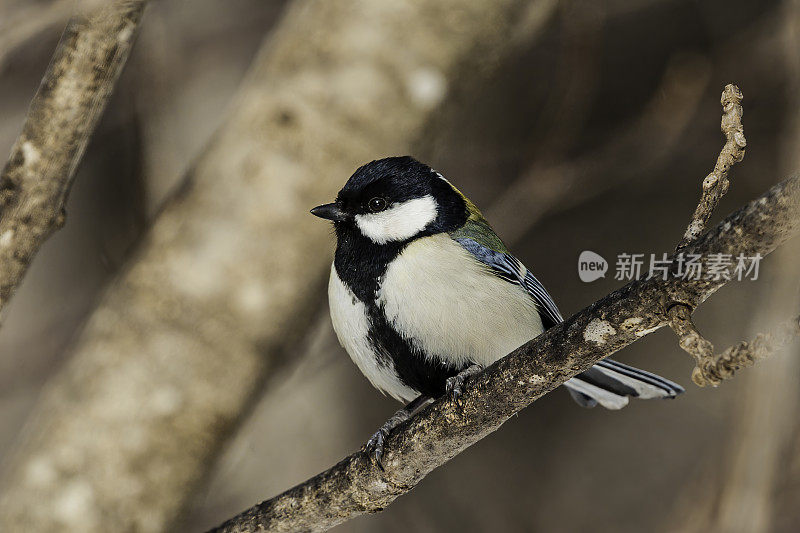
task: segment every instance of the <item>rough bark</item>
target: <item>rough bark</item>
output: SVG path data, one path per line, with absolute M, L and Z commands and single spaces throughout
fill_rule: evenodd
M 64 205 L 77 167 L 97 123 L 103 112 L 131 49 L 146 2 L 142 0 L 114 1 L 101 10 L 92 11 L 89 15 L 76 15 L 69 23 L 56 50 L 50 65 L 32 102 L 21 133 L 13 147 L 10 158 L 0 174 L 0 312 L 4 308 L 21 282 L 34 256 L 46 239 L 65 222 Z
M 497 429 L 516 412 L 602 359 L 667 324 L 666 305 L 670 302 L 684 302 L 694 309 L 728 281 L 723 278 L 694 280 L 676 277 L 636 280 L 600 300 L 501 359 L 472 381 L 457 404 L 444 397 L 398 428 L 388 439 L 382 469 L 377 469 L 366 453 L 356 452 L 330 469 L 272 499 L 255 506 L 218 527 L 214 532 L 297 531 L 323 531 L 361 514 L 380 511 L 399 496 L 409 491 L 431 471 Z M 715 228 L 683 248 L 683 253 L 702 254 L 704 267 L 710 253 L 766 255 L 800 231 L 800 178 L 793 177 L 777 185 L 758 198 L 729 216 Z
M 466 62 L 491 61 L 503 43 L 518 7 L 516 0 L 369 2 L 304 0 L 293 3 L 259 54 L 224 126 L 196 165 L 186 186 L 163 210 L 122 277 L 112 285 L 79 338 L 71 360 L 50 385 L 36 409 L 27 437 L 22 440 L 0 497 L 0 530 L 161 531 L 168 527 L 208 467 L 213 454 L 267 373 L 288 357 L 312 303 L 319 301 L 321 282 L 329 265 L 329 228 L 307 213 L 308 208 L 331 199 L 357 165 L 377 157 L 406 152 Z

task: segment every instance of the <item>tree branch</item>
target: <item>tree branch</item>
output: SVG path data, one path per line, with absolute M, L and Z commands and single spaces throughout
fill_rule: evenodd
M 74 16 L 66 29 L 30 107 L 22 132 L 13 147 L 10 158 L 0 174 L 0 312 L 6 304 L 21 281 L 34 256 L 46 239 L 64 223 L 64 206 L 76 169 L 130 52 L 146 0 L 119 0 L 89 14 Z
M 636 280 L 607 296 L 534 339 L 490 367 L 471 382 L 457 405 L 446 399 L 440 399 L 399 428 L 388 439 L 383 472 L 376 468 L 363 451 L 351 455 L 330 469 L 274 498 L 261 503 L 217 527 L 214 532 L 289 531 L 301 530 L 322 531 L 361 514 L 380 511 L 396 498 L 410 490 L 431 471 L 497 429 L 516 412 L 602 359 L 667 324 L 665 305 L 671 301 L 683 301 L 695 308 L 728 281 L 724 277 L 717 279 L 654 278 Z M 701 255 L 704 267 L 710 254 L 725 253 L 729 254 L 766 255 L 800 231 L 797 207 L 800 203 L 800 179 L 794 177 L 783 182 L 729 216 L 716 227 L 685 248 L 683 252 Z
M 800 317 L 790 320 L 771 333 L 757 335 L 751 343 L 743 341 L 715 356 L 713 344 L 702 335 L 692 320 L 692 308 L 684 302 L 671 302 L 668 306 L 669 324 L 678 337 L 681 348 L 695 358 L 696 366 L 691 377 L 697 386 L 718 385 L 722 380 L 732 378 L 736 370 L 753 365 L 756 360 L 765 358 L 787 344 L 791 338 L 800 333 Z M 718 157 L 714 171 L 704 179 L 702 196 L 683 238 L 677 248 L 678 252 L 699 237 L 719 202 L 729 188 L 728 174 L 731 167 L 743 159 L 746 142 L 743 131 L 741 102 L 743 95 L 737 86 L 728 84 L 722 94 L 721 103 L 725 112 L 722 119 L 721 128 L 726 138 L 726 142 Z
M 730 347 L 719 354 L 701 361 L 703 375 L 713 376 L 720 381 L 731 378 L 736 370 L 751 366 L 757 361 L 765 358 L 787 345 L 792 339 L 800 334 L 800 315 L 781 324 L 772 331 L 765 333 L 759 333 L 751 342 L 743 341 L 736 345 Z
M 730 184 L 728 177 L 730 168 L 744 159 L 746 142 L 742 122 L 743 109 L 741 105 L 743 96 L 738 86 L 728 84 L 722 93 L 720 102 L 724 111 L 721 123 L 721 129 L 727 141 L 720 152 L 713 171 L 704 180 L 702 186 L 702 195 L 683 237 L 675 250 L 680 251 L 699 237 L 705 229 L 709 220 L 722 197 L 728 192 Z M 709 362 L 713 354 L 713 344 L 704 338 L 695 325 L 692 319 L 693 308 L 684 301 L 669 302 L 667 311 L 670 327 L 678 337 L 680 347 L 695 358 L 697 364 L 692 375 L 693 380 L 699 387 L 709 383 L 718 384 L 721 379 L 718 374 L 707 374 L 704 369 L 712 370 L 712 366 Z
M 701 199 L 678 247 L 679 250 L 698 238 L 705 230 L 707 224 L 713 212 L 720 200 L 727 192 L 729 188 L 728 174 L 731 167 L 744 158 L 746 142 L 743 131 L 742 120 L 743 110 L 741 104 L 743 96 L 740 90 L 736 85 L 728 84 L 720 97 L 724 112 L 721 123 L 721 128 L 726 138 L 726 142 L 719 155 L 714 170 L 703 180 L 703 193 Z

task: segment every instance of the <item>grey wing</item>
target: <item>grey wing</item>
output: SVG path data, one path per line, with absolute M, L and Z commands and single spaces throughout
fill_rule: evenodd
M 605 359 L 586 371 L 570 379 L 564 384 L 574 399 L 582 406 L 589 407 L 599 404 L 609 409 L 618 409 L 626 405 L 629 397 L 650 398 L 673 398 L 684 391 L 680 385 L 659 376 L 609 359 Z M 539 281 L 512 255 L 490 249 L 469 238 L 456 238 L 458 242 L 477 259 L 491 268 L 493 273 L 506 281 L 520 285 L 532 296 L 537 304 L 544 328 L 547 329 L 564 321 L 552 299 Z
M 563 321 L 562 317 L 555 303 L 544 287 L 532 273 L 516 258 L 510 254 L 496 251 L 482 245 L 472 239 L 466 238 L 456 238 L 455 240 L 460 244 L 477 259 L 489 267 L 495 275 L 506 281 L 520 286 L 535 300 L 545 330 Z

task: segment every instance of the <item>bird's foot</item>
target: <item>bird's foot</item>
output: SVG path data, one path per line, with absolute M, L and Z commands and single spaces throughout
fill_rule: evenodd
M 385 441 L 389 434 L 389 431 L 385 429 L 385 425 L 372 435 L 365 445 L 364 451 L 381 471 L 383 470 L 382 459 L 384 451 L 384 447 Z
M 392 430 L 403 422 L 407 420 L 430 400 L 427 396 L 421 395 L 405 407 L 399 410 L 383 424 L 379 430 L 373 434 L 364 447 L 364 451 L 376 465 L 381 470 L 383 470 L 382 460 L 384 452 L 384 448 L 385 442 Z
M 446 379 L 446 393 L 450 396 L 452 400 L 457 401 L 463 393 L 463 386 L 469 378 L 479 373 L 483 370 L 483 365 L 473 364 L 453 376 Z

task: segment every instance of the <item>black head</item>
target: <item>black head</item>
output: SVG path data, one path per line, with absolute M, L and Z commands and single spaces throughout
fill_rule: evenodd
M 376 244 L 406 242 L 422 236 L 455 230 L 466 222 L 468 215 L 465 199 L 442 176 L 428 166 L 407 155 L 373 161 L 357 169 L 339 193 L 335 202 L 311 209 L 312 214 L 333 221 L 339 237 L 352 232 L 356 232 Z

